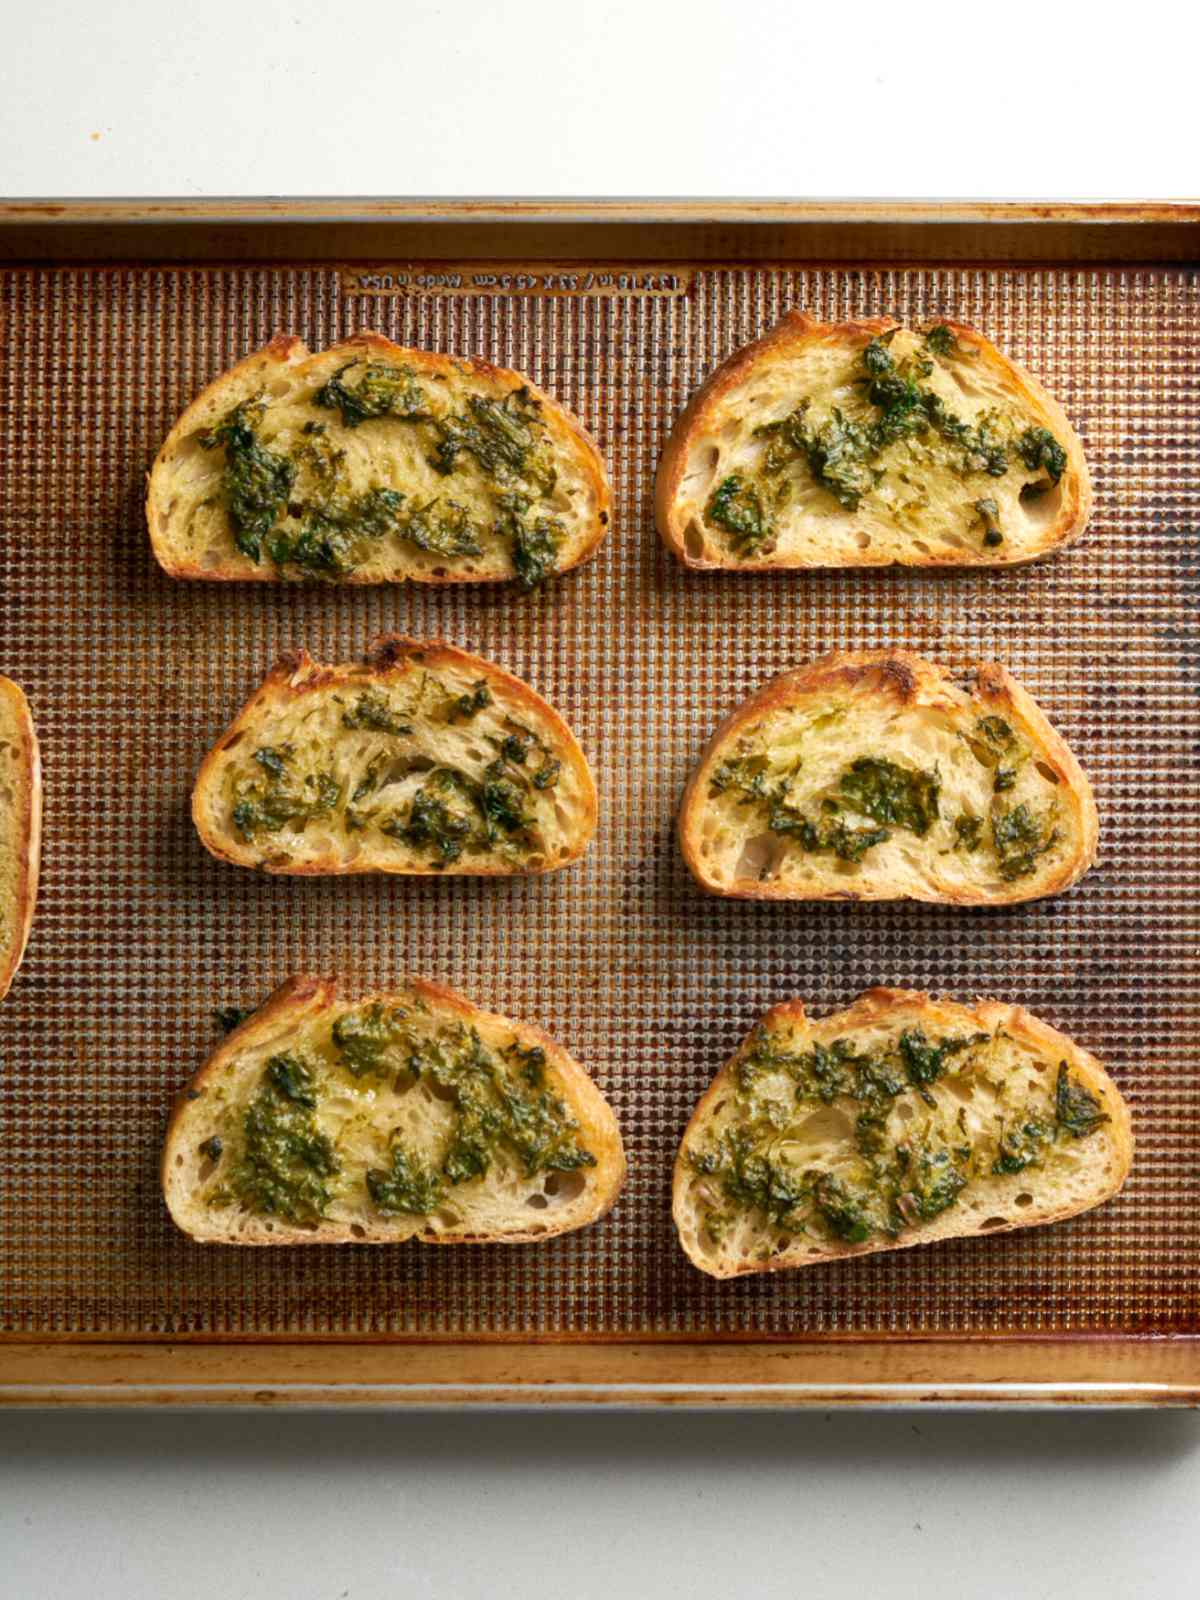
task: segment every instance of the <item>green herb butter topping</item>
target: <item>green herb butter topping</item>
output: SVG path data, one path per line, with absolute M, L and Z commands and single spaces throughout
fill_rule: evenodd
M 830 852 L 845 862 L 858 862 L 873 848 L 891 838 L 894 826 L 924 837 L 938 817 L 939 782 L 936 773 L 902 766 L 881 757 L 859 757 L 848 764 L 833 787 L 807 812 L 789 798 L 804 765 L 798 758 L 780 775 L 769 776 L 766 757 L 735 758 L 717 767 L 710 780 L 710 793 L 717 795 L 733 792 L 741 804 L 754 806 L 764 818 L 769 830 L 809 853 Z
M 327 1032 L 266 1060 L 257 1089 L 240 1109 L 230 1108 L 220 1133 L 206 1138 L 199 1152 L 214 1168 L 208 1203 L 218 1208 L 236 1204 L 250 1213 L 307 1227 L 319 1223 L 338 1205 L 362 1206 L 382 1216 L 426 1216 L 454 1204 L 457 1192 L 492 1175 L 500 1182 L 529 1180 L 540 1174 L 567 1174 L 597 1164 L 582 1141 L 578 1124 L 555 1089 L 544 1049 L 512 1037 L 506 1045 L 488 1045 L 472 1025 L 435 1019 L 421 1000 L 409 1005 L 372 1002 L 340 1012 Z
M 1005 542 L 996 498 L 981 489 L 986 479 L 1004 479 L 1011 471 L 1038 475 L 1020 491 L 1026 500 L 1057 486 L 1067 466 L 1067 453 L 1045 427 L 1023 426 L 1019 418 L 994 406 L 965 421 L 927 381 L 938 367 L 952 371 L 965 357 L 951 329 L 943 324 L 930 328 L 913 354 L 896 358 L 890 351 L 898 329 L 871 339 L 860 353 L 850 401 L 824 408 L 811 396 L 800 397 L 788 415 L 756 427 L 753 436 L 761 445 L 756 464 L 725 475 L 714 487 L 703 513 L 708 524 L 722 533 L 731 551 L 741 559 L 761 554 L 776 539 L 779 515 L 804 483 L 814 484 L 844 511 L 855 512 L 865 500 L 882 512 L 886 502 L 875 493 L 884 485 L 904 487 L 903 514 L 919 521 L 922 475 L 932 468 L 949 471 L 965 485 L 979 485 L 969 501 L 970 518 L 983 549 L 995 549 Z
M 1062 834 L 1052 782 L 1031 765 L 1031 749 L 1002 717 L 980 717 L 963 738 L 990 786 L 990 801 L 981 814 L 945 807 L 939 767 L 923 768 L 873 753 L 849 758 L 834 779 L 810 787 L 804 754 L 790 742 L 786 758 L 773 757 L 769 740 L 754 730 L 739 740 L 739 752 L 716 765 L 708 779 L 708 796 L 730 802 L 739 814 L 751 810 L 782 845 L 810 854 L 828 854 L 853 867 L 900 832 L 935 842 L 938 848 L 971 854 L 987 852 L 999 877 L 1011 882 L 1034 874 L 1043 858 L 1061 844 Z M 1012 795 L 1024 775 L 1032 775 L 1020 800 Z
M 342 696 L 336 752 L 317 740 L 303 747 L 290 741 L 251 749 L 233 765 L 228 782 L 229 818 L 241 840 L 269 847 L 279 835 L 322 825 L 336 835 L 369 834 L 402 842 L 438 870 L 480 853 L 500 854 L 516 866 L 545 847 L 538 801 L 556 789 L 563 763 L 529 726 L 496 708 L 492 691 L 482 678 L 463 690 L 424 670 L 394 689 L 368 688 Z M 457 766 L 447 731 L 461 737 L 464 762 Z M 431 734 L 442 736 L 438 759 L 430 756 Z
M 259 1090 L 245 1110 L 231 1150 L 218 1167 L 219 1185 L 209 1199 L 216 1205 L 234 1203 L 257 1215 L 281 1218 L 297 1225 L 313 1225 L 327 1212 L 341 1168 L 331 1139 L 320 1129 L 316 1114 L 321 1096 L 314 1066 L 294 1054 L 280 1054 L 268 1060 Z
M 503 549 L 520 584 L 532 589 L 555 570 L 567 531 L 552 502 L 558 476 L 540 401 L 523 385 L 498 398 L 469 395 L 460 411 L 407 366 L 357 358 L 345 364 L 307 397 L 304 425 L 277 437 L 271 403 L 264 394 L 244 401 L 198 439 L 205 451 L 221 451 L 222 465 L 216 499 L 224 509 L 236 548 L 253 563 L 271 562 L 284 575 L 339 581 L 351 576 L 390 542 L 452 563 Z M 397 454 L 396 480 L 351 488 L 350 448 L 384 423 L 401 426 L 407 451 L 423 462 L 422 483 L 446 482 L 444 490 L 415 489 Z
M 427 1083 L 451 1109 L 451 1123 L 434 1158 L 423 1161 L 401 1136 L 392 1139 L 390 1167 L 369 1169 L 365 1180 L 375 1206 L 383 1212 L 436 1210 L 455 1186 L 487 1175 L 499 1158 L 506 1161 L 528 1179 L 541 1172 L 568 1172 L 595 1165 L 595 1157 L 579 1143 L 577 1125 L 547 1084 L 545 1052 L 539 1047 L 524 1047 L 515 1039 L 498 1052 L 486 1047 L 475 1029 L 450 1025 L 416 1041 L 402 1032 L 397 1041 L 403 1053 L 402 1071 L 415 1081 Z M 374 1026 L 387 1026 L 377 1016 Z
M 1076 1141 L 1088 1138 L 1109 1119 L 1099 1099 L 1061 1062 L 1053 1078 L 1032 1068 L 1005 1033 L 967 1032 L 931 1036 L 915 1023 L 887 1040 L 846 1037 L 797 1049 L 789 1032 L 760 1026 L 730 1070 L 729 1096 L 714 1126 L 687 1149 L 709 1236 L 715 1243 L 748 1219 L 779 1234 L 852 1244 L 892 1240 L 937 1218 L 990 1179 L 1052 1166 Z

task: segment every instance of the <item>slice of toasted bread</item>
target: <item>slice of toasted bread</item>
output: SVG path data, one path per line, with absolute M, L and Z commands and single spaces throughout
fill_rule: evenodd
M 518 373 L 478 361 L 402 348 L 376 333 L 363 333 L 314 356 L 298 338 L 282 334 L 211 383 L 184 412 L 156 458 L 148 485 L 147 516 L 155 557 L 173 577 L 231 581 L 313 578 L 346 583 L 519 581 L 527 588 L 586 559 L 603 538 L 611 517 L 610 489 L 598 450 L 578 420 Z
M 914 992 L 877 987 L 844 1011 L 810 1022 L 800 1001 L 780 1005 L 767 1014 L 702 1097 L 685 1132 L 674 1170 L 673 1214 L 683 1248 L 697 1268 L 718 1278 L 811 1265 L 820 1261 L 1054 1222 L 1101 1204 L 1120 1191 L 1134 1150 L 1129 1112 L 1116 1086 L 1095 1058 L 1023 1008 L 987 1000 L 968 1006 Z
M 731 713 L 715 732 L 685 788 L 677 822 L 682 852 L 698 883 L 712 892 L 740 898 L 865 900 L 906 899 L 984 905 L 1012 903 L 1057 893 L 1074 883 L 1095 859 L 1098 825 L 1092 790 L 1077 761 L 1037 705 L 1002 666 L 979 665 L 972 694 L 957 687 L 946 671 L 907 651 L 832 652 L 801 669 L 778 676 Z
M 166 1203 L 178 1227 L 199 1241 L 257 1245 L 399 1242 L 414 1237 L 429 1243 L 528 1242 L 594 1223 L 611 1208 L 623 1181 L 626 1160 L 613 1112 L 582 1067 L 538 1028 L 480 1010 L 446 987 L 416 979 L 398 991 L 346 1002 L 329 980 L 297 975 L 227 1037 L 177 1100 L 167 1131 L 160 1174 Z
M 23 957 L 34 914 L 39 871 L 42 809 L 42 784 L 39 748 L 28 702 L 22 690 L 8 678 L 0 675 L 0 1000 L 6 995 Z
M 597 793 L 586 759 L 566 723 L 530 687 L 493 664 L 450 645 L 388 636 L 377 641 L 362 665 L 322 666 L 302 650 L 283 657 L 200 766 L 192 798 L 192 816 L 205 848 L 223 860 L 276 873 L 312 875 L 375 872 L 405 875 L 542 873 L 567 865 L 584 852 L 597 824 Z
M 915 333 L 886 318 L 827 325 L 794 311 L 761 339 L 733 353 L 700 387 L 674 427 L 659 467 L 655 516 L 665 544 L 687 565 L 698 568 L 760 569 L 904 565 L 937 566 L 1009 565 L 1032 560 L 1078 536 L 1088 521 L 1092 493 L 1081 444 L 1062 410 L 1033 377 L 1012 363 L 979 333 L 956 323 L 940 323 Z

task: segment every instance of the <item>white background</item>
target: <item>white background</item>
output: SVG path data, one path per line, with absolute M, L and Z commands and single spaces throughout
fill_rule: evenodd
M 1177 198 L 1197 193 L 1196 8 L 1185 0 L 1093 0 L 1085 6 L 1060 0 L 860 0 L 816 6 L 801 0 L 451 0 L 204 0 L 191 6 L 154 0 L 9 0 L 0 72 L 0 194 L 33 195 L 670 195 Z
M 609 0 L 589 5 L 363 0 L 351 5 L 215 0 L 191 7 L 64 0 L 10 11 L 0 69 L 0 192 L 8 197 L 254 195 L 636 195 L 1184 198 L 1197 195 L 1196 51 L 1189 6 L 1035 3 L 822 6 Z M 921 1414 L 682 1415 L 0 1415 L 0 1594 L 28 1599 L 417 1600 L 551 1593 L 587 1600 L 766 1596 L 1035 1597 L 1194 1596 L 1200 1509 L 1200 1427 L 1192 1414 L 948 1416 Z
M 1052 1600 L 1192 1600 L 1197 1591 L 1197 1418 L 1191 1413 L 1080 1415 L 795 1414 L 695 1415 L 290 1415 L 262 1412 L 242 1415 L 10 1415 L 0 1423 L 0 1593 L 18 1600 L 511 1600 Z

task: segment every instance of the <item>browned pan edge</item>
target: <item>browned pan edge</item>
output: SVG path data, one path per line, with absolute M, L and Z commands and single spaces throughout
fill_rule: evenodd
M 1200 203 L 1191 200 L 1106 203 L 1035 203 L 884 201 L 411 200 L 350 198 L 291 200 L 43 200 L 0 203 L 0 261 L 17 262 L 221 263 L 391 259 L 550 259 L 586 255 L 591 261 L 647 259 L 715 263 L 784 261 L 911 262 L 922 259 L 1016 263 L 1182 262 L 1199 257 Z M 987 235 L 981 258 L 980 229 Z
M 200 1405 L 229 1404 L 329 1406 L 532 1405 L 701 1407 L 879 1405 L 1191 1406 L 1200 1402 L 1200 1341 L 1123 1339 L 899 1342 L 874 1338 L 855 1342 L 809 1339 L 759 1346 L 707 1342 L 546 1345 L 475 1343 L 344 1344 L 335 1352 L 313 1344 L 155 1345 L 125 1343 L 53 1346 L 21 1343 L 0 1347 L 0 1405 Z

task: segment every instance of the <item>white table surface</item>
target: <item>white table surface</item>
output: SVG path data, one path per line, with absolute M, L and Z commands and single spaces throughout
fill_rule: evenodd
M 1052 0 L 835 6 L 624 0 L 585 5 L 366 0 L 344 7 L 273 0 L 209 0 L 195 7 L 54 0 L 11 13 L 0 68 L 0 193 L 9 197 L 259 195 L 636 195 L 1184 198 L 1197 193 L 1196 78 L 1183 7 L 1146 0 L 1121 16 Z M 0 1594 L 27 1599 L 378 1600 L 558 1592 L 575 1597 L 909 1596 L 1106 1597 L 1193 1595 L 1200 1505 L 1200 1425 L 1194 1415 L 425 1415 L 9 1413 L 0 1417 Z
M 1194 1413 L 1059 1415 L 818 1414 L 550 1415 L 11 1414 L 0 1420 L 0 1593 L 18 1600 L 529 1600 L 549 1594 L 567 1600 L 875 1600 L 1190 1600 L 1195 1594 L 1200 1432 Z
M 212 0 L 166 7 L 161 0 L 43 0 L 11 10 L 0 68 L 0 195 L 668 195 L 1181 198 L 1198 191 L 1194 9 L 1176 0 L 1140 0 L 1115 18 L 1106 7 L 1067 0 L 937 0 L 807 4 L 802 0 L 451 0 Z

